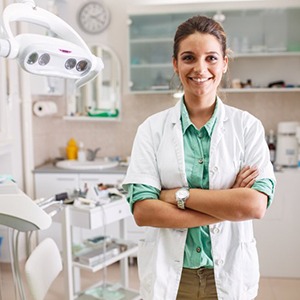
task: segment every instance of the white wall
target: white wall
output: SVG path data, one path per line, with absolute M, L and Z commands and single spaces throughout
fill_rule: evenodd
M 81 31 L 77 24 L 76 18 L 79 7 L 86 1 L 59 1 L 59 15 L 73 26 L 89 44 L 102 43 L 112 48 L 117 54 L 121 62 L 122 76 L 122 101 L 121 122 L 101 122 L 95 123 L 85 122 L 69 122 L 61 120 L 65 109 L 64 98 L 54 98 L 59 107 L 59 113 L 56 117 L 43 119 L 34 117 L 34 135 L 35 165 L 39 165 L 50 159 L 64 155 L 67 141 L 72 137 L 83 142 L 89 148 L 102 147 L 99 155 L 108 156 L 126 156 L 130 155 L 132 143 L 138 126 L 147 116 L 166 108 L 174 104 L 174 100 L 171 95 L 154 94 L 150 95 L 138 95 L 130 94 L 128 88 L 128 60 L 128 50 L 129 46 L 128 39 L 128 13 L 147 13 L 152 12 L 161 13 L 171 11 L 191 11 L 192 15 L 213 6 L 216 8 L 227 7 L 233 8 L 241 5 L 237 3 L 225 3 L 221 4 L 211 3 L 200 3 L 188 5 L 149 6 L 134 6 L 132 0 L 102 0 L 110 10 L 112 16 L 110 25 L 103 33 L 96 35 L 88 35 Z M 261 119 L 267 131 L 271 129 L 276 130 L 278 121 L 289 120 L 300 120 L 300 93 L 281 94 L 271 93 L 256 93 L 254 94 L 228 94 L 225 99 L 227 103 L 249 111 Z M 270 6 L 291 5 L 297 3 L 300 7 L 300 0 L 295 1 L 267 1 L 243 2 L 243 6 Z

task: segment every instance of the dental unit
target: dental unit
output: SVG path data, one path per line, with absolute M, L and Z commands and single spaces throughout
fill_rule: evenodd
M 75 86 L 78 88 L 95 78 L 104 66 L 101 58 L 93 55 L 85 42 L 73 28 L 60 18 L 52 13 L 38 7 L 33 0 L 24 0 L 19 3 L 13 3 L 8 5 L 4 10 L 1 17 L 0 30 L 0 57 L 17 60 L 21 68 L 30 73 L 49 77 L 55 76 L 63 78 L 75 80 Z M 48 36 L 40 34 L 22 33 L 15 36 L 14 35 L 10 26 L 12 22 L 17 22 L 19 21 L 34 24 L 45 28 L 56 36 Z M 3 202 L 5 197 L 13 198 L 13 194 L 7 195 L 1 193 L 3 183 L 0 186 L 0 208 L 1 220 L 4 220 L 4 206 L 8 206 L 17 207 L 12 200 Z M 39 224 L 37 219 L 35 226 L 28 226 L 33 230 L 40 229 L 44 229 L 51 224 L 46 225 L 43 223 Z M 15 199 L 19 199 L 23 197 L 24 201 L 28 201 L 29 197 L 23 193 L 15 192 Z M 41 218 L 45 220 L 45 216 L 40 208 L 41 214 Z M 37 211 L 33 208 L 32 212 L 35 216 Z M 16 221 L 18 218 L 18 211 L 16 208 Z M 11 214 L 11 210 L 7 210 Z M 21 230 L 21 228 L 16 229 Z
M 31 0 L 24 0 L 17 3 L 9 4 L 3 11 L 1 15 L 0 26 L 0 57 L 17 60 L 19 66 L 28 73 L 50 77 L 58 77 L 74 80 L 75 87 L 79 88 L 96 77 L 104 66 L 101 58 L 92 54 L 88 46 L 75 30 L 64 21 L 54 14 L 36 6 L 35 2 Z M 42 202 L 34 201 L 19 189 L 15 183 L 10 180 L 0 180 L 0 224 L 7 226 L 12 232 L 10 239 L 11 251 L 13 253 L 12 262 L 15 273 L 15 283 L 18 287 L 21 298 L 25 299 L 18 268 L 18 257 L 17 253 L 18 241 L 18 236 L 20 232 L 30 232 L 38 230 L 46 229 L 51 225 L 52 217 L 55 212 L 47 213 L 44 209 L 53 203 L 57 203 L 54 198 L 49 198 Z M 52 36 L 39 34 L 25 33 L 14 35 L 11 28 L 11 22 L 24 22 L 40 26 L 46 28 Z
M 75 79 L 75 86 L 78 88 L 95 78 L 104 66 L 101 58 L 92 54 L 88 46 L 74 29 L 59 17 L 50 12 L 41 8 L 37 7 L 34 1 L 25 0 L 21 3 L 14 3 L 7 6 L 2 13 L 2 19 L 0 33 L 0 57 L 5 57 L 9 59 L 16 59 L 21 67 L 21 68 L 30 73 L 38 75 L 60 77 L 70 79 Z M 39 34 L 23 33 L 14 36 L 10 27 L 10 23 L 16 21 L 21 21 L 37 25 L 45 28 L 56 36 L 48 36 Z

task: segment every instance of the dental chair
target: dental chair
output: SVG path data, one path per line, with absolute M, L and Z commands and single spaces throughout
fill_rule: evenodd
M 33 300 L 43 300 L 45 297 L 50 287 L 62 270 L 62 262 L 60 253 L 58 248 L 55 242 L 50 238 L 46 238 L 34 249 L 27 260 L 25 264 L 25 275 L 29 289 L 31 293 Z

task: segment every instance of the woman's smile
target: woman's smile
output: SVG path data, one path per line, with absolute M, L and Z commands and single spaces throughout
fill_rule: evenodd
M 206 78 L 193 77 L 189 77 L 189 79 L 197 83 L 204 83 L 210 80 L 211 78 L 206 77 Z
M 196 33 L 190 35 L 182 41 L 180 47 L 178 55 L 178 59 L 173 61 L 175 71 L 177 72 L 184 88 L 186 100 L 194 98 L 200 99 L 199 97 L 207 96 L 212 101 L 214 101 L 217 91 L 217 89 L 221 81 L 223 74 L 227 67 L 227 57 L 223 57 L 221 46 L 218 41 L 213 35 L 196 32 Z

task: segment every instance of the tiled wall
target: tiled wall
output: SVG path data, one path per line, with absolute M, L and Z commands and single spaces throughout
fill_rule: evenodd
M 39 118 L 34 116 L 33 121 L 34 138 L 35 160 L 35 166 L 40 165 L 52 159 L 65 155 L 65 148 L 68 140 L 72 137 L 78 141 L 82 141 L 87 148 L 92 148 L 101 147 L 101 151 L 97 154 L 100 156 L 118 156 L 125 157 L 130 155 L 132 143 L 138 126 L 145 118 L 154 113 L 169 107 L 173 105 L 176 101 L 169 95 L 137 95 L 125 94 L 122 99 L 122 120 L 119 122 L 98 122 L 66 121 L 62 119 L 65 108 L 65 104 L 63 98 L 54 98 L 53 100 L 58 104 L 59 112 L 56 116 L 52 117 Z M 267 132 L 271 129 L 276 130 L 278 122 L 283 121 L 300 121 L 300 93 L 292 92 L 287 93 L 285 92 L 277 93 L 248 93 L 228 94 L 222 99 L 226 103 L 248 111 L 258 117 L 263 123 Z

